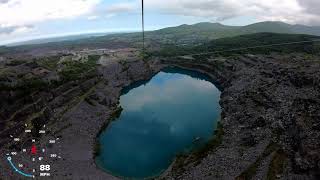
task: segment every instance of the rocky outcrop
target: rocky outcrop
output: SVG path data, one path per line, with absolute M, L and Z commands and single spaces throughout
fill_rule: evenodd
M 24 134 L 25 124 L 31 123 L 33 128 L 31 132 L 36 132 L 45 125 L 50 127 L 50 133 L 61 138 L 61 144 L 55 150 L 50 149 L 56 152 L 63 152 L 63 160 L 55 162 L 46 162 L 49 164 L 54 164 L 58 173 L 54 173 L 53 179 L 118 179 L 108 174 L 96 167 L 94 157 L 94 148 L 96 141 L 96 137 L 100 130 L 106 126 L 111 120 L 117 107 L 122 88 L 129 85 L 134 82 L 151 78 L 154 74 L 160 70 L 161 66 L 152 62 L 147 63 L 139 60 L 132 60 L 125 62 L 113 61 L 105 65 L 95 65 L 94 69 L 90 69 L 90 76 L 85 76 L 80 75 L 78 79 L 69 81 L 52 82 L 44 78 L 48 74 L 52 73 L 43 70 L 38 64 L 33 62 L 10 67 L 16 69 L 28 69 L 34 72 L 34 76 L 46 82 L 44 87 L 37 85 L 28 91 L 11 85 L 0 90 L 0 96 L 4 101 L 0 102 L 3 106 L 0 109 L 1 114 L 0 119 L 1 124 L 0 141 L 0 153 L 5 154 L 11 143 L 10 134 L 17 138 Z M 0 179 L 7 179 L 6 173 L 11 172 L 11 170 L 7 163 L 0 160 L 1 167 L 0 172 Z M 23 72 L 21 76 L 18 74 L 13 77 L 14 81 L 20 81 L 19 77 L 24 76 Z M 77 71 L 84 66 L 75 64 Z M 19 178 L 18 174 L 12 174 L 12 178 Z M 22 91 L 23 95 L 19 95 Z
M 319 129 L 320 95 L 319 83 L 320 73 L 320 60 L 318 56 L 307 58 L 302 54 L 279 55 L 275 54 L 267 56 L 254 55 L 229 58 L 228 59 L 214 58 L 204 61 L 179 59 L 169 60 L 162 60 L 165 64 L 187 68 L 206 73 L 213 78 L 222 91 L 221 100 L 222 113 L 221 123 L 225 132 L 220 146 L 215 149 L 209 149 L 205 157 L 197 160 L 197 163 L 188 160 L 193 154 L 189 155 L 185 158 L 179 159 L 172 166 L 178 166 L 177 162 L 185 161 L 184 167 L 178 171 L 174 167 L 161 177 L 167 179 L 272 179 L 276 178 L 283 179 L 319 179 L 320 165 L 320 133 Z
M 100 170 L 94 162 L 94 149 L 97 133 L 110 122 L 110 118 L 117 108 L 119 97 L 123 88 L 134 82 L 149 79 L 164 66 L 176 66 L 201 72 L 210 76 L 222 93 L 220 102 L 222 111 L 220 124 L 215 137 L 205 148 L 189 154 L 179 156 L 171 166 L 159 179 L 288 179 L 319 179 L 320 165 L 320 125 L 319 121 L 320 117 L 320 65 L 319 56 L 306 56 L 302 54 L 293 54 L 287 55 L 273 54 L 271 55 L 249 55 L 235 56 L 226 58 L 220 57 L 206 59 L 188 58 L 156 59 L 145 62 L 137 60 L 123 61 L 105 59 L 106 63 L 96 66 L 92 72 L 94 76 L 84 76 L 76 80 L 61 83 L 54 86 L 44 87 L 37 82 L 31 85 L 38 87 L 31 92 L 4 86 L 0 94 L 0 154 L 6 148 L 9 135 L 14 132 L 21 132 L 24 128 L 24 123 L 30 121 L 37 125 L 49 124 L 52 132 L 60 137 L 64 160 L 55 162 L 57 172 L 52 179 L 118 179 Z M 32 62 L 12 65 L 6 70 L 7 76 L 0 76 L 0 80 L 5 80 L 5 85 L 17 83 L 20 78 L 33 71 L 32 75 L 43 80 L 48 80 L 47 76 L 53 73 Z M 8 167 L 4 165 L 0 170 L 0 175 L 5 174 Z

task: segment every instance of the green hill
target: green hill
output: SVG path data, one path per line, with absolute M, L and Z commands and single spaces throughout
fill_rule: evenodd
M 224 25 L 217 23 L 200 23 L 192 25 L 183 25 L 175 27 L 172 27 L 150 32 L 147 33 L 147 38 L 154 40 L 159 40 L 163 42 L 174 44 L 195 44 L 200 43 L 204 41 L 207 42 L 211 40 L 242 35 L 258 33 L 265 32 L 275 33 L 298 34 L 302 34 L 315 35 L 320 36 L 320 27 L 312 27 L 301 25 L 292 25 L 281 22 L 275 22 L 267 21 L 253 24 L 246 26 L 230 26 Z
M 292 34 L 304 34 L 320 36 L 320 27 L 315 27 L 300 25 L 292 25 L 281 22 L 266 21 L 245 26 L 230 26 L 217 23 L 204 22 L 191 25 L 186 25 L 186 24 L 174 27 L 170 27 L 158 30 L 146 32 L 146 40 L 148 45 L 149 43 L 149 48 L 154 48 L 154 46 L 158 46 L 166 44 L 175 44 L 181 46 L 202 44 L 202 43 L 217 39 L 237 36 L 242 35 L 258 33 L 267 32 L 273 33 Z M 108 38 L 122 40 L 130 41 L 132 43 L 137 43 L 141 42 L 141 33 L 130 33 L 126 34 L 114 35 L 107 36 Z
M 320 27 L 315 27 L 300 25 L 292 25 L 281 22 L 273 22 L 269 21 L 267 22 L 262 22 L 244 26 L 229 26 L 218 23 L 213 23 L 205 22 L 192 25 L 182 25 L 175 27 L 170 27 L 158 30 L 146 32 L 146 48 L 152 51 L 163 49 L 163 47 L 174 46 L 188 47 L 189 46 L 197 46 L 218 39 L 265 32 L 273 33 L 292 34 L 303 34 L 320 36 Z M 141 31 L 136 33 L 131 33 L 115 34 L 97 37 L 93 37 L 75 40 L 71 40 L 58 42 L 54 42 L 42 44 L 16 46 L 8 48 L 4 47 L 0 48 L 0 54 L 13 52 L 16 54 L 20 53 L 33 54 L 40 52 L 44 52 L 45 53 L 54 50 L 59 51 L 64 50 L 79 50 L 87 48 L 91 49 L 100 48 L 114 48 L 131 47 L 142 48 L 142 35 Z
M 189 46 L 188 47 L 184 47 L 173 45 L 167 45 L 162 47 L 161 50 L 157 51 L 150 52 L 152 56 L 173 57 L 192 54 L 198 54 L 212 52 L 217 55 L 229 55 L 241 53 L 263 54 L 267 54 L 271 52 L 288 53 L 296 52 L 307 53 L 320 53 L 320 37 L 318 36 L 297 34 L 291 34 L 269 33 L 254 33 L 256 34 L 240 35 L 240 36 L 224 38 L 213 40 L 205 44 L 193 47 Z
M 268 22 L 263 22 L 252 24 L 253 25 L 244 26 L 239 30 L 243 32 L 241 33 L 256 33 L 263 32 L 280 33 L 291 33 L 306 34 L 302 32 L 295 32 L 293 29 L 293 25 L 291 25 L 281 22 L 276 22 L 266 21 Z M 320 31 L 319 32 L 320 34 Z

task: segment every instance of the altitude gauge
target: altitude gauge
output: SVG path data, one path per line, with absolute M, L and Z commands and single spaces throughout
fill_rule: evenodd
M 10 136 L 11 140 L 10 146 L 6 155 L 6 159 L 11 168 L 13 172 L 25 177 L 33 178 L 40 177 L 51 177 L 54 167 L 54 163 L 60 159 L 61 159 L 61 153 L 59 149 L 60 143 L 60 138 L 47 133 L 45 126 L 40 130 L 36 133 L 29 129 L 26 124 L 26 128 L 23 134 L 19 137 Z

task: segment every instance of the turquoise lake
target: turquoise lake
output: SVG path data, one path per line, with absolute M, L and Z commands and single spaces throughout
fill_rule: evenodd
M 213 138 L 215 129 L 220 116 L 221 109 L 219 104 L 220 92 L 207 76 L 196 72 L 174 68 L 168 68 L 156 74 L 150 81 L 136 83 L 124 89 L 120 99 L 120 104 L 123 110 L 119 118 L 114 121 L 100 134 L 99 139 L 101 149 L 100 154 L 96 159 L 98 166 L 108 172 L 116 176 L 135 179 L 141 179 L 158 175 L 169 167 L 177 154 L 190 152 L 192 150 L 200 147 Z

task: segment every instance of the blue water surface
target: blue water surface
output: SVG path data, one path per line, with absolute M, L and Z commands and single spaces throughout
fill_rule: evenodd
M 140 179 L 153 176 L 158 175 L 169 167 L 177 154 L 197 148 L 204 144 L 213 137 L 215 128 L 220 115 L 220 107 L 219 103 L 220 95 L 220 91 L 203 74 L 174 68 L 170 68 L 160 72 L 147 82 L 140 83 L 140 87 L 134 84 L 124 89 L 123 94 L 120 98 L 120 104 L 123 110 L 119 118 L 110 124 L 102 133 L 99 137 L 101 148 L 100 154 L 96 159 L 98 165 L 103 169 L 114 175 L 129 178 Z

